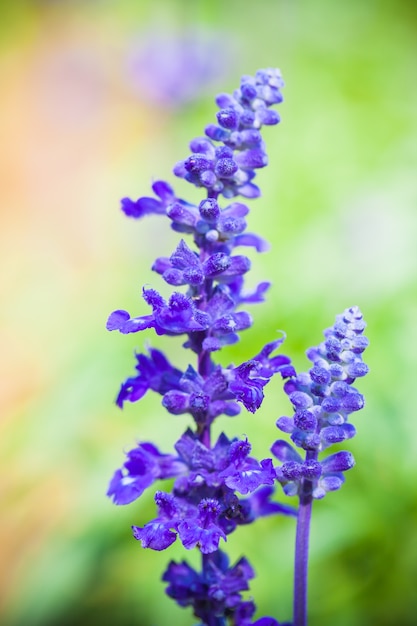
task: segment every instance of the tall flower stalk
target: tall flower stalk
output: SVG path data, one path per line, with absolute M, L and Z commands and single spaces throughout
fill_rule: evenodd
M 149 214 L 164 215 L 181 238 L 170 256 L 157 258 L 151 268 L 175 289 L 167 301 L 153 288 L 143 288 L 143 297 L 151 312 L 133 318 L 126 310 L 115 310 L 109 317 L 106 328 L 126 334 L 152 328 L 157 335 L 184 336 L 183 347 L 193 355 L 192 363 L 184 370 L 178 368 L 158 349 L 136 354 L 136 373 L 122 383 L 116 402 L 122 408 L 125 402 L 137 402 L 150 390 L 162 396 L 162 405 L 170 415 L 188 414 L 193 420 L 168 454 L 163 452 L 152 442 L 142 442 L 127 453 L 123 467 L 114 473 L 107 494 L 119 505 L 131 503 L 158 480 L 174 479 L 171 492 L 155 491 L 156 517 L 142 526 L 133 525 L 133 535 L 145 549 L 163 550 L 179 539 L 186 549 L 198 549 L 201 554 L 201 570 L 194 569 L 186 562 L 170 562 L 161 579 L 167 584 L 166 593 L 182 607 L 190 606 L 201 624 L 209 626 L 280 626 L 272 616 L 253 620 L 256 608 L 253 600 L 243 595 L 255 573 L 244 555 L 232 566 L 220 545 L 239 525 L 253 523 L 258 517 L 281 514 L 297 517 L 294 616 L 294 626 L 306 625 L 308 540 L 312 500 L 342 486 L 343 472 L 354 464 L 348 452 L 338 452 L 319 462 L 320 450 L 354 435 L 354 427 L 347 423 L 347 415 L 363 406 L 363 398 L 350 384 L 367 370 L 360 357 L 367 342 L 361 334 L 365 324 L 357 307 L 347 310 L 327 333 L 325 342 L 307 353 L 314 365 L 308 374 L 297 375 L 288 357 L 278 353 L 283 337 L 264 345 L 255 356 L 237 366 L 223 367 L 215 361 L 216 352 L 240 339 L 240 332 L 252 326 L 252 317 L 240 307 L 262 302 L 270 284 L 262 281 L 252 292 L 245 291 L 245 278 L 251 263 L 244 254 L 235 254 L 235 249 L 247 245 L 262 253 L 268 244 L 256 234 L 246 232 L 247 205 L 235 198 L 255 199 L 261 193 L 254 181 L 257 169 L 266 166 L 268 161 L 261 133 L 263 125 L 277 125 L 280 116 L 271 107 L 281 102 L 283 82 L 279 70 L 267 69 L 242 78 L 240 87 L 232 93 L 217 96 L 217 123 L 206 126 L 205 135 L 190 141 L 191 154 L 175 166 L 174 174 L 201 189 L 203 197 L 198 205 L 179 198 L 169 184 L 158 179 L 152 186 L 154 197 L 123 198 L 122 209 L 127 216 L 137 219 Z M 242 405 L 253 414 L 262 404 L 265 387 L 275 374 L 280 374 L 295 411 L 294 416 L 280 418 L 276 425 L 291 436 L 293 443 L 305 451 L 304 460 L 290 444 L 278 439 L 270 450 L 282 463 L 276 468 L 271 458 L 254 459 L 248 438 L 229 438 L 223 433 L 213 442 L 212 423 L 221 415 L 232 417 L 240 413 Z M 277 480 L 286 494 L 299 496 L 299 511 L 273 500 Z
M 277 478 L 287 495 L 297 495 L 299 499 L 295 553 L 294 592 L 294 626 L 305 626 L 307 622 L 307 576 L 310 523 L 313 499 L 323 499 L 327 492 L 338 490 L 345 480 L 344 472 L 354 466 L 354 458 L 350 452 L 339 451 L 319 461 L 319 453 L 354 436 L 356 432 L 355 427 L 348 421 L 350 414 L 364 407 L 364 398 L 353 385 L 356 379 L 363 376 L 369 371 L 361 356 L 369 342 L 363 334 L 366 325 L 359 308 L 355 306 L 345 310 L 343 314 L 337 316 L 335 324 L 324 332 L 325 339 L 318 347 L 310 348 L 306 355 L 313 365 L 309 371 L 290 377 L 283 387 L 293 405 L 294 413 L 292 417 L 282 416 L 277 421 L 277 428 L 290 435 L 295 447 L 283 440 L 277 440 L 270 450 L 283 464 L 276 469 Z M 304 451 L 304 458 L 296 451 L 295 446 Z

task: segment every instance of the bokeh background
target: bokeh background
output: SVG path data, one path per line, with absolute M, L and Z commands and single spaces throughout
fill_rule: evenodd
M 166 597 L 159 578 L 170 558 L 185 558 L 179 545 L 161 554 L 143 550 L 130 534 L 130 524 L 144 524 L 155 513 L 151 492 L 129 507 L 115 507 L 105 496 L 108 480 L 136 440 L 153 440 L 167 452 L 187 425 L 187 417 L 169 417 L 161 410 L 159 397 L 150 396 L 121 412 L 113 404 L 120 382 L 133 373 L 133 352 L 149 340 L 165 349 L 180 367 L 188 357 L 180 354 L 180 340 L 105 332 L 107 313 L 118 307 L 145 314 L 140 292 L 144 282 L 165 289 L 148 268 L 156 256 L 169 254 L 179 240 L 161 217 L 135 222 L 123 217 L 119 209 L 120 197 L 146 195 L 154 178 L 166 178 L 184 198 L 198 200 L 198 193 L 170 173 L 174 163 L 188 154 L 187 143 L 215 118 L 214 94 L 235 88 L 241 75 L 268 66 L 281 66 L 286 82 L 281 126 L 264 130 L 271 165 L 257 175 L 264 196 L 251 204 L 250 229 L 270 239 L 271 251 L 255 257 L 250 280 L 273 279 L 267 304 L 252 307 L 255 323 L 238 344 L 222 354 L 223 363 L 238 362 L 253 355 L 282 328 L 288 333 L 285 348 L 300 369 L 307 366 L 303 350 L 321 340 L 321 333 L 346 306 L 360 304 L 368 323 L 370 375 L 359 384 L 367 399 L 366 409 L 355 417 L 359 436 L 347 444 L 358 461 L 342 490 L 315 504 L 311 547 L 310 626 L 416 625 L 417 621 L 417 570 L 416 265 L 417 5 L 411 1 L 243 0 L 79 0 L 21 0 L 1 3 L 0 35 L 1 301 L 1 417 L 0 622 L 6 626 L 68 626 L 83 624 L 130 626 L 192 625 L 196 620 Z M 287 620 L 291 618 L 293 519 L 263 519 L 229 537 L 228 548 L 233 559 L 246 554 L 259 574 L 251 587 L 260 613 Z M 248 434 L 257 455 L 265 457 L 278 432 L 274 420 L 290 408 L 278 380 L 271 382 L 261 411 L 219 424 L 230 435 Z M 195 564 L 197 554 L 184 555 Z

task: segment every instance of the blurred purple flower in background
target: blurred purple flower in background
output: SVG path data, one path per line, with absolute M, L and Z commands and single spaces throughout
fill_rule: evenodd
M 234 65 L 233 60 L 236 47 L 229 33 L 226 38 L 221 32 L 195 28 L 178 32 L 150 27 L 147 31 L 138 35 L 131 45 L 127 60 L 127 79 L 133 90 L 141 99 L 165 108 L 177 108 L 202 97 L 227 77 Z

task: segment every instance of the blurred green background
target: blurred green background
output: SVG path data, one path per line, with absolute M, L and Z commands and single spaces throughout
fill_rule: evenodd
M 128 507 L 116 507 L 104 497 L 109 479 L 135 441 L 153 439 L 166 452 L 187 426 L 187 417 L 169 417 L 161 410 L 159 397 L 150 396 L 120 412 L 113 404 L 120 382 L 133 373 L 133 350 L 142 350 L 146 338 L 165 349 L 179 366 L 189 357 L 178 353 L 181 340 L 106 333 L 107 313 L 118 307 L 143 315 L 147 309 L 140 296 L 144 282 L 165 289 L 149 268 L 156 255 L 168 255 L 179 239 L 157 216 L 139 223 L 125 219 L 119 210 L 120 197 L 147 195 L 153 178 L 166 178 L 184 198 L 198 200 L 198 193 L 170 173 L 174 163 L 188 154 L 187 142 L 215 118 L 214 94 L 235 88 L 241 75 L 269 65 L 281 67 L 286 83 L 281 126 L 264 130 L 271 164 L 257 176 L 264 196 L 251 204 L 250 227 L 272 243 L 270 252 L 255 257 L 250 281 L 273 280 L 267 304 L 251 308 L 256 322 L 237 345 L 224 351 L 222 362 L 241 362 L 284 329 L 287 334 L 285 349 L 301 370 L 307 366 L 304 349 L 319 342 L 323 331 L 345 307 L 358 303 L 368 321 L 370 375 L 357 386 L 366 394 L 367 408 L 354 418 L 359 435 L 347 445 L 358 461 L 342 490 L 315 504 L 311 543 L 310 626 L 416 625 L 417 621 L 417 553 L 416 278 L 417 5 L 413 2 L 257 0 L 75 1 L 18 1 L 1 3 L 0 49 L 1 223 L 1 417 L 0 622 L 6 626 L 44 626 L 90 624 L 129 626 L 191 625 L 197 621 L 165 596 L 160 577 L 169 559 L 198 558 L 175 545 L 163 554 L 144 550 L 131 536 L 130 527 L 154 517 L 153 492 Z M 291 616 L 293 519 L 265 519 L 230 536 L 227 548 L 234 559 L 246 554 L 258 573 L 251 589 L 260 612 L 287 621 Z M 262 458 L 278 434 L 274 420 L 290 410 L 278 380 L 270 382 L 261 411 L 218 424 L 230 435 L 247 435 Z

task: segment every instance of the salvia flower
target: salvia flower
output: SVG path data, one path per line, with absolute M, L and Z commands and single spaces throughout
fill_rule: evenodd
M 171 561 L 163 576 L 163 581 L 169 584 L 165 592 L 181 606 L 193 606 L 194 614 L 201 619 L 203 624 L 225 624 L 225 616 L 233 626 L 291 626 L 287 624 L 280 624 L 274 619 L 270 617 L 264 617 L 252 622 L 256 608 L 254 603 L 243 599 L 242 592 L 249 590 L 249 582 L 255 574 L 249 562 L 243 557 L 232 566 L 230 566 L 228 556 L 219 549 L 209 562 L 207 566 L 202 572 L 198 572 L 184 561 L 180 563 Z M 217 615 L 218 621 L 213 620 Z
M 175 477 L 172 495 L 157 490 L 155 497 L 159 515 L 143 527 L 133 526 L 135 538 L 141 541 L 143 547 L 149 547 L 156 550 L 163 550 L 173 543 L 178 536 L 186 549 L 198 546 L 203 554 L 217 550 L 220 539 L 227 540 L 226 535 L 235 530 L 237 525 L 250 523 L 257 517 L 278 513 L 295 515 L 294 509 L 270 501 L 271 491 L 262 494 L 260 487 L 273 485 L 276 477 L 271 459 L 257 460 L 250 456 L 251 446 L 247 439 L 230 441 L 223 432 L 213 447 L 207 448 L 190 428 L 175 444 L 176 454 L 163 454 L 151 443 L 143 443 L 127 453 L 127 459 L 123 467 L 115 472 L 108 491 L 116 504 L 128 504 L 137 498 L 156 481 Z M 250 496 L 242 499 L 241 495 Z M 254 494 L 253 502 L 250 494 Z
M 171 561 L 162 579 L 168 583 L 166 593 L 182 606 L 193 606 L 195 615 L 202 620 L 204 624 L 213 623 L 212 616 L 233 617 L 245 603 L 242 597 L 242 591 L 249 590 L 249 580 L 254 577 L 254 571 L 246 559 L 242 558 L 233 566 L 229 568 L 229 560 L 225 553 L 218 550 L 208 563 L 206 568 L 201 573 L 190 567 L 185 561 L 178 563 Z M 231 623 L 239 623 L 235 621 Z
M 132 527 L 134 536 L 145 547 L 160 551 L 166 549 L 178 538 L 186 549 L 198 548 L 203 557 L 201 574 L 184 564 L 171 564 L 164 577 L 170 584 L 168 591 L 181 605 L 193 605 L 195 615 L 209 624 L 253 624 L 254 603 L 243 599 L 240 592 L 247 589 L 253 570 L 244 557 L 231 569 L 219 546 L 239 525 L 252 523 L 259 516 L 278 514 L 295 515 L 295 510 L 272 500 L 276 472 L 271 458 L 258 460 L 251 455 L 251 445 L 246 437 L 230 439 L 223 433 L 212 444 L 211 425 L 219 415 L 236 416 L 243 406 L 253 414 L 262 405 L 265 387 L 278 372 L 283 379 L 291 379 L 295 373 L 289 358 L 276 352 L 284 339 L 270 342 L 252 358 L 238 365 L 221 366 L 212 360 L 213 353 L 239 340 L 240 332 L 252 326 L 252 317 L 241 305 L 262 302 L 270 283 L 263 281 L 251 293 L 245 290 L 245 278 L 251 267 L 250 259 L 234 249 L 249 246 L 262 253 L 269 247 L 259 235 L 246 232 L 249 207 L 233 199 L 223 207 L 218 198 L 257 197 L 260 191 L 253 181 L 257 169 L 267 165 L 267 157 L 261 133 L 262 125 L 276 125 L 280 116 L 270 107 L 281 102 L 282 79 L 278 70 L 268 69 L 242 78 L 241 85 L 232 95 L 222 94 L 217 98 L 217 123 L 207 126 L 204 137 L 193 139 L 190 144 L 191 155 L 175 166 L 173 173 L 202 189 L 205 195 L 197 205 L 179 198 L 167 182 L 159 180 L 152 184 L 153 196 L 122 199 L 122 210 L 129 217 L 137 219 L 151 214 L 166 216 L 172 228 L 183 236 L 169 255 L 156 258 L 151 269 L 175 290 L 165 299 L 155 288 L 143 287 L 143 299 L 151 310 L 135 316 L 120 308 L 108 317 L 107 328 L 127 334 L 153 329 L 157 335 L 184 336 L 183 347 L 198 356 L 195 363 L 182 370 L 173 365 L 161 351 L 149 347 L 148 354 L 136 354 L 136 374 L 127 378 L 120 388 L 116 402 L 122 408 L 125 402 L 138 402 L 149 390 L 159 394 L 162 405 L 170 416 L 189 415 L 194 423 L 176 442 L 172 453 L 163 453 L 152 442 L 140 443 L 127 453 L 124 465 L 116 471 L 110 483 L 108 494 L 118 505 L 131 503 L 158 481 L 171 480 L 172 492 L 159 490 L 155 492 L 156 518 L 142 525 Z
M 277 477 L 287 495 L 297 495 L 305 486 L 307 480 L 314 498 L 322 498 L 327 492 L 339 489 L 344 481 L 344 472 L 354 466 L 353 456 L 348 452 L 338 452 L 318 461 L 318 453 L 335 444 L 351 438 L 356 434 L 355 427 L 348 421 L 350 414 L 364 407 L 364 397 L 353 385 L 356 379 L 363 376 L 369 371 L 362 359 L 362 355 L 369 342 L 363 334 L 366 325 L 358 307 L 352 307 L 337 317 L 335 324 L 324 332 L 325 340 L 318 346 L 307 350 L 307 356 L 313 365 L 308 372 L 292 376 L 285 382 L 284 389 L 293 405 L 294 413 L 292 417 L 283 416 L 277 420 L 277 427 L 282 431 L 289 434 L 295 446 L 308 452 L 304 462 L 299 453 L 290 444 L 278 439 L 271 448 L 272 452 L 283 464 L 277 470 Z

